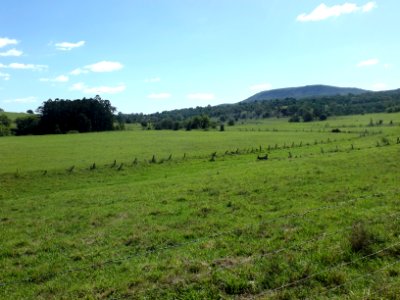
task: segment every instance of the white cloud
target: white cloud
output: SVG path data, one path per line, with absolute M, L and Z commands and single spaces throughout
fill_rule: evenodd
M 123 66 L 120 62 L 102 61 L 94 64 L 88 65 L 87 65 L 82 68 L 77 68 L 70 72 L 71 75 L 75 75 L 86 74 L 90 72 L 110 72 L 119 70 L 123 68 Z
M 18 41 L 14 39 L 4 38 L 0 38 L 0 48 L 10 45 L 14 45 L 18 44 Z
M 144 80 L 144 82 L 149 83 L 156 83 L 161 81 L 162 80 L 158 77 L 153 77 L 155 78 L 149 78 Z
M 50 78 L 40 78 L 39 80 L 43 82 L 67 82 L 69 81 L 69 77 L 64 75 L 59 75 L 61 76 L 58 76 L 52 79 Z
M 40 70 L 46 69 L 49 67 L 45 65 L 42 65 L 28 64 L 16 63 L 12 63 L 8 65 L 0 64 L 0 68 L 18 69 L 23 69 Z
M 368 2 L 368 3 L 362 6 L 362 11 L 364 12 L 368 12 L 377 7 L 376 3 L 374 2 Z
M 371 59 L 370 59 L 362 61 L 357 64 L 357 67 L 364 67 L 371 66 L 379 64 L 379 60 L 375 58 Z
M 376 91 L 387 90 L 388 88 L 387 84 L 383 83 L 376 83 L 371 86 L 372 90 Z
M 67 82 L 69 81 L 69 77 L 64 75 L 61 75 L 55 78 L 54 79 L 53 81 L 56 82 Z
M 167 99 L 171 97 L 172 95 L 168 93 L 152 93 L 147 96 L 147 98 L 152 99 Z
M 71 86 L 71 90 L 77 91 L 82 90 L 86 87 L 85 86 L 84 83 L 76 83 Z
M 90 94 L 114 94 L 119 93 L 125 91 L 126 87 L 124 84 L 120 84 L 116 86 L 109 86 L 89 87 L 87 86 L 83 83 L 76 83 L 72 85 L 71 90 L 78 91 L 82 91 L 83 93 Z
M 13 99 L 9 99 L 2 101 L 5 103 L 18 103 L 22 104 L 27 103 L 33 103 L 37 102 L 37 97 L 31 96 L 29 96 L 29 97 Z
M 85 43 L 85 41 L 80 41 L 76 43 L 65 42 L 57 43 L 56 42 L 55 46 L 57 50 L 65 51 L 69 51 L 75 48 L 82 47 Z
M 9 80 L 11 78 L 10 74 L 6 73 L 4 73 L 0 72 L 0 78 L 2 78 L 4 80 Z
M 364 12 L 362 13 L 368 12 L 377 7 L 376 2 L 368 2 L 367 4 L 360 6 L 354 3 L 346 3 L 339 5 L 328 6 L 323 3 L 316 7 L 312 12 L 308 14 L 304 13 L 300 14 L 297 18 L 297 21 L 303 22 L 312 21 L 319 21 L 327 19 L 331 17 L 339 17 L 340 15 L 353 13 L 358 12 Z
M 78 68 L 70 72 L 71 75 L 77 75 L 89 73 L 89 71 L 87 70 L 85 70 Z
M 84 90 L 85 93 L 94 94 L 112 94 L 119 93 L 125 91 L 126 87 L 125 85 L 119 85 L 117 86 L 112 86 L 114 87 L 109 86 L 91 87 Z
M 263 91 L 268 90 L 272 88 L 272 85 L 269 83 L 263 83 L 259 84 L 256 84 L 249 87 L 250 90 L 254 92 Z
M 121 63 L 117 62 L 106 61 L 102 61 L 97 63 L 85 66 L 84 69 L 86 69 L 92 72 L 110 72 L 122 69 L 123 67 L 123 65 Z
M 0 56 L 4 57 L 11 56 L 17 57 L 22 55 L 23 53 L 22 51 L 15 49 L 11 49 L 5 52 L 0 52 Z
M 385 64 L 384 65 L 384 66 L 385 69 L 389 69 L 393 66 L 391 64 L 387 63 Z
M 211 93 L 195 93 L 191 94 L 188 94 L 187 97 L 190 100 L 213 100 L 215 99 L 215 95 Z

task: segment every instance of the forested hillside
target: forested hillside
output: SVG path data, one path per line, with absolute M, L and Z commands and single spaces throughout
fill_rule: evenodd
M 308 85 L 308 86 L 274 89 L 260 92 L 242 101 L 243 102 L 249 102 L 269 100 L 290 98 L 303 99 L 301 98 L 324 96 L 328 96 L 345 95 L 352 94 L 356 95 L 365 93 L 370 91 L 357 88 L 348 88 L 332 86 L 324 85 Z
M 230 104 L 182 109 L 150 114 L 124 114 L 120 113 L 118 117 L 121 122 L 134 123 L 141 123 L 143 127 L 147 128 L 162 129 L 176 129 L 185 128 L 190 129 L 189 125 L 202 116 L 206 116 L 212 119 L 214 124 L 223 124 L 227 122 L 233 123 L 242 119 L 250 119 L 274 117 L 287 117 L 294 122 L 320 120 L 324 120 L 332 116 L 385 112 L 395 112 L 400 111 L 400 89 L 396 90 L 380 92 L 372 92 L 356 95 L 353 94 L 317 97 L 310 97 L 301 99 L 289 98 L 264 101 L 242 102 L 235 104 Z

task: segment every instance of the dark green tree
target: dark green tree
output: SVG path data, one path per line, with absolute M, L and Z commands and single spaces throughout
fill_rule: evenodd
M 6 115 L 4 114 L 0 114 L 0 136 L 5 136 L 10 135 L 11 131 L 10 129 L 11 123 L 11 122 L 10 118 Z
M 39 128 L 39 117 L 35 115 L 27 115 L 29 116 L 20 117 L 15 120 L 16 126 L 17 126 L 16 131 L 16 135 L 31 135 L 40 133 Z
M 68 100 L 58 99 L 45 101 L 38 110 L 40 115 L 39 129 L 40 133 L 66 133 L 70 131 L 88 132 L 93 131 L 102 131 L 113 130 L 114 116 L 115 109 L 111 104 L 109 100 L 102 100 L 99 95 L 94 98 L 88 99 L 84 98 L 80 100 Z

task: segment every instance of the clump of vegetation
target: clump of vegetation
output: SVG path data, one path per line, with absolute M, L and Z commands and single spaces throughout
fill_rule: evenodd
M 353 225 L 351 233 L 349 237 L 350 247 L 351 245 L 351 250 L 354 252 L 362 252 L 366 253 L 371 251 L 371 247 L 375 240 L 375 239 L 372 233 L 371 233 L 363 222 L 358 222 Z
M 217 154 L 217 152 L 213 152 L 211 155 L 211 157 L 209 161 L 212 162 L 214 162 L 216 158 Z
M 387 146 L 390 145 L 390 142 L 388 138 L 386 137 L 382 137 L 381 140 L 383 146 Z
M 10 125 L 11 127 L 11 122 L 10 118 L 6 115 L 4 114 L 0 114 L 0 136 L 7 136 L 11 134 Z

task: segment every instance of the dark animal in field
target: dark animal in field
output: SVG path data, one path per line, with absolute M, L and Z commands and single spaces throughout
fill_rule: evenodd
M 217 152 L 215 152 L 211 154 L 211 157 L 209 161 L 213 162 L 213 160 L 214 162 L 217 154 Z
M 266 156 L 259 156 L 258 154 L 257 159 L 258 160 L 268 160 L 268 154 L 264 155 Z

